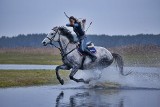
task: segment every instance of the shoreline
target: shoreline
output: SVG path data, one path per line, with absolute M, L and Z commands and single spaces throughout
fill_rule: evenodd
M 11 87 L 16 87 L 31 86 L 48 85 L 54 85 L 59 84 L 59 82 L 56 77 L 55 72 L 55 70 L 0 70 L 0 88 Z M 65 77 L 66 77 L 68 76 L 69 72 L 65 71 L 61 71 L 60 74 L 64 76 Z M 67 79 L 65 78 L 64 81 L 67 81 Z
M 57 79 L 56 75 L 55 70 L 46 70 L 42 69 L 44 70 L 0 70 L 0 88 L 15 87 L 35 86 L 51 85 L 55 85 L 60 84 L 58 80 Z M 151 74 L 152 72 L 152 75 L 158 78 L 159 76 L 160 78 L 160 68 L 150 67 L 126 67 L 125 69 L 124 67 L 124 72 L 128 72 L 132 71 L 134 75 L 142 75 L 147 76 Z M 69 77 L 70 71 L 68 70 L 62 70 L 59 72 L 62 78 L 64 79 L 65 83 L 70 80 Z M 115 67 L 107 67 L 109 68 L 105 70 L 114 71 L 115 69 Z M 79 74 L 81 72 L 80 70 Z M 110 71 L 109 75 L 111 73 Z M 117 70 L 116 72 L 118 73 Z M 87 75 L 87 72 L 86 73 Z

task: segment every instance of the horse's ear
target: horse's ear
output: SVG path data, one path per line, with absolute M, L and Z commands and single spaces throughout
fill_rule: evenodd
M 54 30 L 56 28 L 54 27 L 50 30 Z
M 54 30 L 54 31 L 58 28 L 60 27 L 57 26 L 55 27 L 54 27 L 50 30 Z

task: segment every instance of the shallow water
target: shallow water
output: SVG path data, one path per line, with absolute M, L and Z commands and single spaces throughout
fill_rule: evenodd
M 55 69 L 57 65 L 41 65 L 27 64 L 0 64 L 0 70 L 37 70 L 41 69 L 50 70 Z
M 0 88 L 0 107 L 67 107 L 89 107 L 87 106 L 94 107 L 160 107 L 160 68 L 134 67 L 125 67 L 124 72 L 126 73 L 132 71 L 131 75 L 125 76 L 121 76 L 116 67 L 109 67 L 103 70 L 96 70 L 80 71 L 76 73 L 75 78 L 83 78 L 85 79 L 92 78 L 90 84 L 77 83 L 73 81 L 64 82 L 66 83 L 62 86 L 61 85 L 51 86 L 29 87 L 11 88 Z M 107 86 L 107 82 L 115 84 L 115 87 Z M 46 68 L 42 65 L 40 65 L 42 68 Z M 52 67 L 50 64 L 48 67 Z M 66 77 L 61 76 L 65 79 Z
M 72 107 L 89 107 L 87 106 L 94 107 L 159 107 L 160 105 L 160 90 L 149 90 L 147 89 L 143 90 L 139 89 L 135 90 L 130 90 L 120 89 L 122 90 L 116 89 L 86 89 L 69 88 L 65 88 L 60 86 L 42 86 L 40 87 L 32 87 L 14 88 L 10 88 L 0 89 L 0 107 L 67 107 L 65 106 Z

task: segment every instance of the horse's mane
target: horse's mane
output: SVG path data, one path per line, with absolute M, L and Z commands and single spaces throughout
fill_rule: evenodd
M 60 30 L 62 35 L 68 38 L 70 43 L 74 43 L 74 38 L 72 34 L 70 33 L 72 32 L 65 27 L 63 26 L 58 28 L 60 29 L 58 30 Z

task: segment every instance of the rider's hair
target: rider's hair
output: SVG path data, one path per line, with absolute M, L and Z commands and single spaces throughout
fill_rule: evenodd
M 79 22 L 78 21 L 74 16 L 70 16 L 69 19 L 69 20 L 73 19 L 75 22 Z

